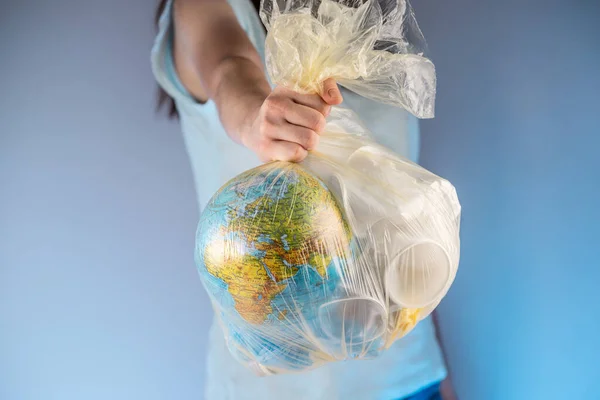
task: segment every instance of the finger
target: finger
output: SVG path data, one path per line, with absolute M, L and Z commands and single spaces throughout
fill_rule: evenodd
M 343 102 L 343 98 L 340 90 L 336 82 L 333 78 L 329 78 L 323 82 L 323 91 L 321 97 L 327 104 L 332 105 L 338 105 Z
M 291 92 L 290 96 L 294 102 L 311 108 L 317 111 L 327 118 L 329 114 L 331 106 L 325 102 L 321 96 L 314 94 L 302 94 Z
M 274 92 L 275 92 L 282 97 L 288 98 L 298 104 L 304 105 L 308 107 L 312 108 L 318 111 L 325 116 L 329 115 L 330 106 L 324 101 L 322 97 L 316 94 L 304 94 L 298 93 L 282 86 L 276 88 Z
M 284 124 L 277 127 L 273 132 L 272 136 L 275 140 L 292 142 L 298 144 L 308 151 L 313 150 L 317 146 L 319 139 L 319 135 L 314 131 L 305 127 L 289 124 Z
M 269 151 L 270 161 L 282 161 L 299 162 L 303 160 L 308 154 L 307 150 L 298 144 L 293 142 L 276 140 L 271 143 Z
M 285 120 L 291 124 L 307 128 L 318 133 L 322 132 L 326 123 L 325 116 L 316 110 L 307 106 L 295 103 L 292 103 L 288 108 L 287 106 L 284 115 Z

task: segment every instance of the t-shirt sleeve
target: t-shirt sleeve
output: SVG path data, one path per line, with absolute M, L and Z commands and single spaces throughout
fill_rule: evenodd
M 187 109 L 193 109 L 201 106 L 185 88 L 178 77 L 175 67 L 173 57 L 173 0 L 169 0 L 159 20 L 158 32 L 153 45 L 151 53 L 151 64 L 153 73 L 157 82 L 175 101 L 180 109 L 182 105 Z

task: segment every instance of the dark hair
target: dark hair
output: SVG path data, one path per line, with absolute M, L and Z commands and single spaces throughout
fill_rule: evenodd
M 167 110 L 167 114 L 169 118 L 178 118 L 179 115 L 174 101 L 171 97 L 162 87 L 158 86 L 157 95 L 157 112 L 164 108 L 168 109 Z M 155 17 L 155 26 L 158 31 L 159 20 L 166 6 L 168 0 L 160 0 L 157 7 Z

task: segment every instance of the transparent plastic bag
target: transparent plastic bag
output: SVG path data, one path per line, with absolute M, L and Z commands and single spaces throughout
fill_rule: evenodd
M 434 310 L 448 290 L 458 269 L 460 205 L 452 184 L 376 143 L 352 111 L 334 106 L 318 146 L 301 164 L 273 162 L 245 172 L 224 185 L 213 197 L 202 214 L 197 232 L 196 263 L 233 356 L 259 374 L 266 375 L 306 370 L 337 360 L 376 357 Z M 403 107 L 419 117 L 432 117 L 435 92 L 435 73 L 432 63 L 419 53 L 420 32 L 405 1 L 357 3 L 301 0 L 263 1 L 260 14 L 269 31 L 266 49 L 267 68 L 274 82 L 308 94 L 321 91 L 320 83 L 331 76 L 346 87 L 368 98 Z
M 434 63 L 422 56 L 425 48 L 425 42 L 408 2 L 404 0 L 338 0 L 262 0 L 260 15 L 269 32 L 266 41 L 266 66 L 272 81 L 301 93 L 321 93 L 321 82 L 334 77 L 339 84 L 354 92 L 370 99 L 404 108 L 419 118 L 433 118 L 436 82 Z

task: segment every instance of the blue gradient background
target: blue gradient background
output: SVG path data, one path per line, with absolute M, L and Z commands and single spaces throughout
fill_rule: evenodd
M 437 119 L 422 123 L 422 164 L 450 179 L 456 185 L 463 207 L 461 264 L 455 285 L 440 309 L 442 333 L 458 394 L 461 400 L 568 400 L 600 399 L 600 97 L 600 1 L 472 1 L 468 0 L 436 1 L 413 1 L 438 72 Z
M 0 400 L 110 400 L 201 399 L 210 308 L 193 266 L 192 251 L 197 215 L 191 174 L 177 126 L 153 114 L 154 83 L 149 68 L 153 8 L 150 1 L 25 0 L 0 3 Z M 422 123 L 422 164 L 455 183 L 464 206 L 462 264 L 456 283 L 441 307 L 442 336 L 460 400 L 574 400 L 599 398 L 600 226 L 600 4 L 596 1 L 532 1 L 414 0 L 417 16 L 426 36 L 439 76 L 437 119 Z

